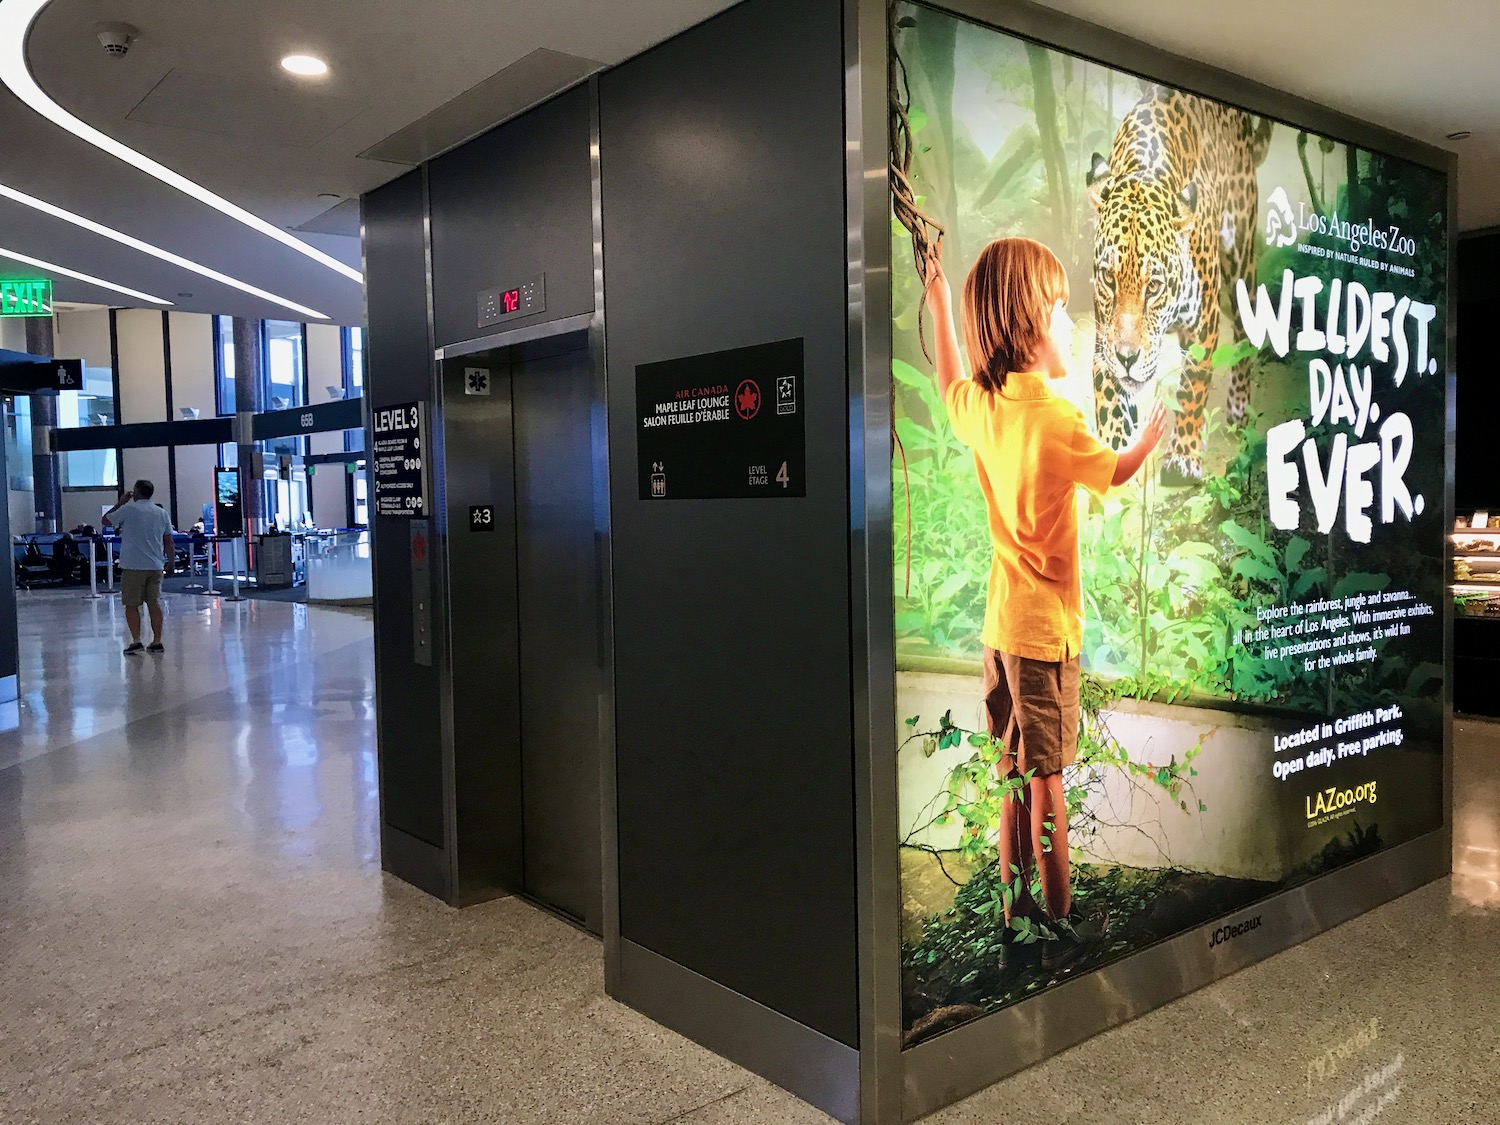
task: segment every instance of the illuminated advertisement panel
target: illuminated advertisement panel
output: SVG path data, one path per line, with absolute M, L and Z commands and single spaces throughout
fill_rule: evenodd
M 1442 827 L 1447 183 L 1444 174 L 912 4 L 896 7 L 893 36 L 893 483 L 904 1031 L 909 1046 L 1208 922 L 1212 942 L 1232 942 L 1259 924 L 1254 903 Z

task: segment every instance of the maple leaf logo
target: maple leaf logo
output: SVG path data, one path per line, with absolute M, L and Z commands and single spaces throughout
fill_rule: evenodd
M 751 420 L 758 412 L 761 402 L 761 395 L 757 384 L 751 380 L 744 380 L 738 387 L 736 395 L 736 410 L 744 420 Z

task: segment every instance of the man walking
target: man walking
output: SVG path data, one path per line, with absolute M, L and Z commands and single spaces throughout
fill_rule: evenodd
M 143 652 L 162 653 L 163 617 L 160 598 L 163 577 L 171 573 L 175 551 L 170 518 L 162 508 L 151 501 L 154 491 L 153 482 L 137 480 L 132 490 L 125 492 L 117 505 L 104 515 L 102 523 L 117 528 L 121 538 L 122 596 L 131 642 L 124 650 L 126 656 L 136 656 Z M 148 649 L 141 644 L 141 604 L 148 607 L 154 637 Z

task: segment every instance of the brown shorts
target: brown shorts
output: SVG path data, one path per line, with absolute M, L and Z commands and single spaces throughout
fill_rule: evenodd
M 984 648 L 984 701 L 988 732 L 1004 744 L 1006 752 L 1003 762 L 1007 774 L 1023 774 L 1034 770 L 1040 777 L 1057 773 L 1076 760 L 1079 724 L 1079 659 L 1062 662 L 1040 661 Z
M 159 603 L 163 576 L 163 570 L 123 570 L 121 578 L 122 605 L 126 608 L 139 608 L 143 605 L 154 606 Z

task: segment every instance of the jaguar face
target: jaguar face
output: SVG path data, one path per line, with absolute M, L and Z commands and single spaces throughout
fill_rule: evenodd
M 1184 254 L 1177 205 L 1172 194 L 1149 180 L 1128 177 L 1111 184 L 1102 194 L 1095 243 L 1094 282 L 1096 327 L 1095 379 L 1112 379 L 1133 398 L 1157 376 L 1164 337 L 1174 327 L 1183 280 Z

